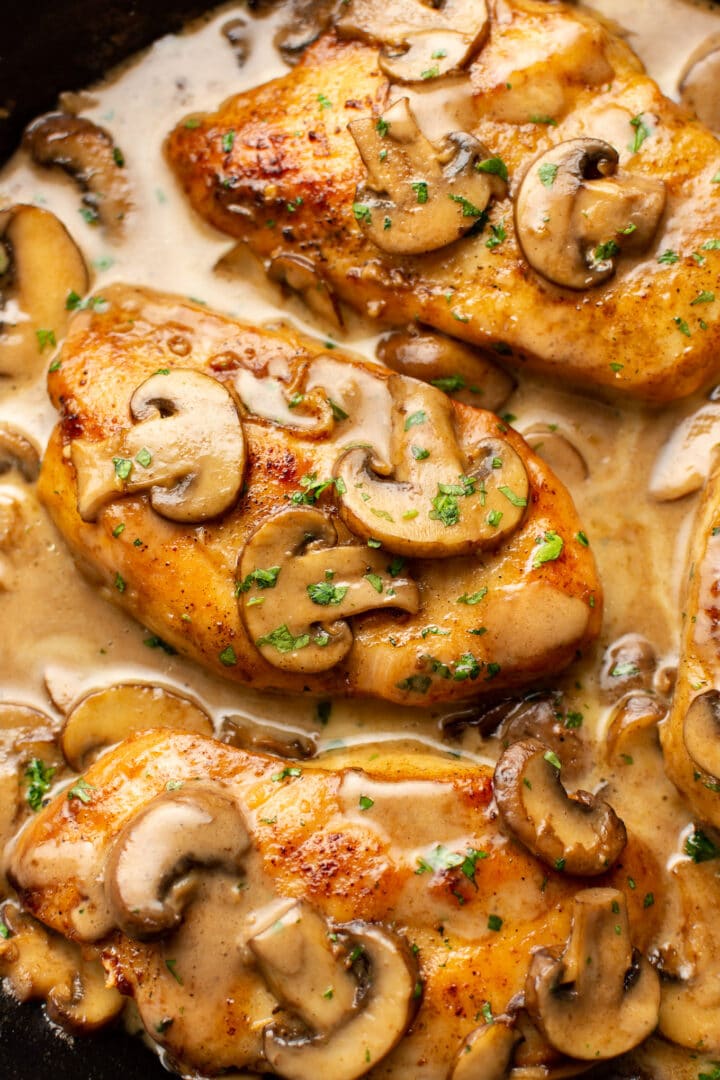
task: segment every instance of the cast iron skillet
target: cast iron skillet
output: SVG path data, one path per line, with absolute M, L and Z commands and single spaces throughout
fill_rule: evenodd
M 114 65 L 163 34 L 180 29 L 184 22 L 216 6 L 207 0 L 100 0 L 37 0 L 29 7 L 17 2 L 4 5 L 0 43 L 0 164 L 15 150 L 27 121 L 54 106 L 60 91 L 82 89 Z M 168 1074 L 141 1042 L 116 1029 L 104 1030 L 92 1036 L 75 1038 L 55 1035 L 39 1005 L 18 1005 L 0 992 L 0 1079 L 10 1080 L 168 1080 Z M 621 1076 L 641 1080 L 637 1071 L 613 1071 L 585 1073 L 586 1080 L 620 1080 Z M 247 7 L 257 7 L 257 0 L 248 0 Z

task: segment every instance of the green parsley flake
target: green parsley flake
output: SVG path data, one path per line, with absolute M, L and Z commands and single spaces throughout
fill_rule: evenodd
M 674 323 L 682 334 L 687 337 L 691 337 L 691 332 L 687 322 L 679 316 L 673 318 Z
M 499 224 L 490 226 L 492 235 L 486 242 L 486 247 L 491 250 L 493 250 L 499 246 L 507 237 L 507 232 L 503 220 Z
M 78 799 L 84 805 L 89 804 L 92 800 L 92 796 L 91 792 L 95 790 L 94 786 L 89 784 L 81 777 L 76 782 L 68 791 L 67 796 L 68 800 Z
M 411 453 L 413 458 L 418 461 L 427 459 L 430 455 L 430 451 L 423 447 L 412 445 L 411 448 Z
M 225 153 L 230 153 L 233 148 L 236 136 L 235 131 L 231 129 L 224 134 L 222 138 L 222 148 Z
M 712 860 L 720 856 L 720 850 L 710 838 L 699 828 L 695 827 L 693 833 L 686 838 L 684 846 L 684 853 L 690 857 L 695 863 L 700 863 Z
M 42 353 L 47 346 L 56 347 L 56 338 L 54 330 L 50 329 L 37 329 L 36 334 L 39 350 Z
M 680 256 L 674 251 L 668 248 L 664 253 L 659 256 L 657 260 L 659 264 L 671 265 L 676 263 L 680 260 Z
M 125 480 L 130 476 L 133 466 L 133 462 L 129 459 L 114 457 L 112 460 L 116 476 L 121 480 Z
M 271 776 L 271 780 L 277 783 L 282 781 L 287 778 L 299 778 L 302 774 L 302 768 L 294 766 L 286 766 L 279 772 Z
M 332 108 L 332 102 L 322 93 L 317 94 L 317 100 L 321 109 L 323 110 Z
M 557 126 L 557 121 L 553 118 L 547 115 L 531 115 L 529 118 L 529 122 L 535 124 L 539 124 L 553 126 Z
M 638 152 L 648 137 L 652 134 L 652 129 L 643 121 L 643 114 L 638 114 L 629 121 L 634 130 L 634 136 L 632 141 L 627 148 L 633 154 Z
M 503 923 L 503 919 L 495 914 L 489 915 L 487 925 L 488 929 L 494 932 L 498 932 L 501 930 Z
M 478 172 L 497 175 L 502 179 L 508 181 L 508 171 L 507 167 L 502 159 L 498 157 L 492 157 L 475 163 L 475 168 Z
M 576 538 L 579 543 L 585 547 L 589 547 L 589 541 L 587 535 L 583 531 L 580 531 L 576 534 Z
M 144 468 L 148 468 L 152 461 L 152 455 L 147 448 L 143 447 L 138 453 L 135 458 L 135 461 Z
M 308 585 L 306 590 L 311 601 L 320 606 L 340 605 L 348 590 L 348 586 L 341 586 L 333 585 L 329 580 L 317 583 Z
M 262 590 L 275 587 L 281 570 L 280 566 L 275 566 L 264 569 L 262 568 L 256 568 L 247 575 L 242 583 L 238 582 L 235 587 L 236 595 L 249 591 L 253 585 Z
M 372 219 L 370 207 L 366 204 L 355 202 L 352 206 L 352 210 L 356 220 L 361 223 L 370 224 Z
M 390 129 L 391 124 L 381 117 L 379 117 L 376 122 L 376 130 L 380 136 L 382 138 L 386 137 Z
M 416 181 L 411 183 L 411 186 L 416 195 L 417 204 L 426 204 L 428 200 L 428 185 L 426 181 Z
M 508 500 L 514 507 L 527 507 L 527 499 L 516 494 L 508 486 L 500 486 L 498 489 Z
M 287 653 L 295 651 L 308 646 L 310 642 L 310 638 L 309 634 L 302 634 L 297 637 L 294 636 L 286 624 L 282 624 L 269 634 L 258 639 L 256 643 L 258 647 L 265 645 L 273 646 L 279 653 Z
M 560 770 L 562 766 L 560 760 L 555 752 L 551 750 L 547 750 L 543 755 L 544 760 L 550 764 L 558 770 Z
M 691 302 L 690 306 L 706 303 L 711 303 L 715 301 L 715 293 L 707 290 L 703 290 Z
M 466 381 L 463 376 L 454 373 L 453 375 L 442 377 L 436 379 L 430 380 L 431 384 L 436 387 L 447 393 L 453 393 L 464 389 L 466 385 Z
M 476 592 L 471 594 L 465 593 L 461 596 L 457 598 L 456 602 L 472 606 L 477 604 L 484 599 L 488 591 L 488 587 L 484 587 Z
M 481 217 L 485 214 L 485 210 L 474 205 L 471 201 L 464 197 L 453 193 L 449 193 L 448 197 L 453 201 L 459 204 L 462 208 L 462 213 L 464 217 L 472 217 L 477 218 Z
M 414 427 L 425 423 L 427 419 L 427 415 L 424 411 L 420 410 L 409 415 L 406 419 L 404 425 L 404 430 L 407 431 Z
M 547 531 L 544 535 L 544 540 L 541 541 L 537 551 L 535 553 L 532 564 L 532 568 L 538 568 L 545 563 L 557 560 L 560 556 L 564 548 L 564 542 L 561 536 L 553 531 Z
M 487 516 L 487 523 L 492 527 L 498 527 L 501 521 L 503 516 L 503 512 L 496 510 L 491 510 Z
M 547 188 L 552 187 L 555 182 L 559 169 L 559 165 L 551 163 L 544 163 L 538 167 L 538 174 L 543 185 Z
M 126 591 L 126 582 L 118 571 L 115 576 L 114 585 L 118 592 L 123 593 Z
M 384 589 L 383 579 L 376 573 L 369 572 L 362 576 L 369 582 L 369 583 L 377 593 L 381 594 Z
M 408 677 L 395 684 L 397 688 L 404 691 L 425 694 L 431 685 L 432 680 L 430 676 L 426 675 L 416 674 Z
M 219 654 L 219 659 L 222 664 L 227 667 L 234 666 L 237 662 L 237 657 L 234 649 L 232 645 L 227 645 Z
M 479 676 L 480 670 L 480 665 L 476 658 L 470 653 L 465 653 L 460 656 L 456 662 L 453 677 L 453 681 L 464 681 L 469 680 L 474 681 Z
M 372 808 L 374 804 L 374 801 L 371 797 L 361 794 L 359 798 L 359 807 L 362 811 L 366 811 Z
M 52 779 L 56 771 L 55 767 L 47 766 L 41 759 L 33 758 L 26 767 L 24 776 L 28 781 L 28 786 L 26 794 L 26 799 L 31 809 L 36 812 L 41 808 L 44 797 L 50 788 Z

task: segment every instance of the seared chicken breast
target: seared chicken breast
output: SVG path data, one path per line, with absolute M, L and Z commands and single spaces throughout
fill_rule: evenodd
M 591 552 L 568 493 L 515 432 L 493 414 L 458 404 L 434 387 L 347 356 L 289 330 L 257 330 L 178 298 L 124 286 L 105 289 L 103 302 L 77 314 L 49 379 L 49 391 L 62 416 L 44 459 L 40 495 L 81 566 L 105 591 L 166 643 L 219 674 L 262 689 L 374 696 L 415 705 L 477 695 L 546 675 L 565 666 L 599 631 L 602 597 Z
M 578 7 L 527 0 L 502 0 L 437 8 L 410 0 L 391 9 L 372 0 L 341 4 L 336 27 L 309 48 L 296 68 L 280 79 L 229 98 L 213 113 L 191 115 L 167 137 L 167 158 L 198 214 L 266 259 L 273 276 L 308 280 L 370 316 L 395 325 L 418 320 L 500 355 L 507 364 L 577 385 L 662 402 L 688 394 L 717 375 L 719 347 L 720 142 L 685 110 L 665 98 L 622 39 Z

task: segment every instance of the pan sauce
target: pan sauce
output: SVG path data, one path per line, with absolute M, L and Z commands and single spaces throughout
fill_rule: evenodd
M 281 13 L 248 23 L 249 55 L 242 69 L 220 29 L 238 8 L 226 8 L 183 36 L 165 38 L 89 95 L 81 113 L 107 128 L 123 151 L 136 205 L 116 244 L 79 217 L 77 190 L 70 179 L 34 169 L 20 152 L 0 177 L 0 206 L 32 201 L 54 211 L 65 223 L 93 268 L 92 292 L 98 296 L 109 281 L 122 280 L 197 297 L 213 307 L 256 323 L 290 317 L 323 340 L 336 338 L 367 357 L 374 356 L 374 329 L 352 315 L 342 337 L 311 321 L 299 302 L 285 300 L 248 259 L 241 271 L 212 269 L 228 249 L 228 240 L 193 216 L 161 155 L 164 135 L 188 112 L 212 108 L 227 95 L 281 74 L 285 68 L 271 44 Z M 401 744 L 404 751 L 462 755 L 470 760 L 493 762 L 498 746 L 469 728 L 454 742 L 443 741 L 438 715 L 376 702 L 335 702 L 326 725 L 318 725 L 315 703 L 268 697 L 219 681 L 188 662 L 146 646 L 147 633 L 81 578 L 28 485 L 20 488 L 13 477 L 0 476 L 0 495 L 9 488 L 22 499 L 25 533 L 13 558 L 8 590 L 1 592 L 0 701 L 18 701 L 59 715 L 87 691 L 118 682 L 143 681 L 174 688 L 201 701 L 218 724 L 228 714 L 266 721 L 284 732 L 316 732 L 321 763 L 358 765 Z M 645 635 L 671 668 L 677 653 L 679 599 L 687 542 L 697 496 L 659 504 L 648 495 L 648 480 L 661 449 L 679 423 L 708 401 L 705 394 L 658 411 L 629 404 L 607 404 L 525 377 L 505 407 L 521 433 L 537 423 L 557 425 L 586 461 L 589 478 L 560 474 L 570 487 L 597 560 L 605 589 L 606 611 L 602 637 L 595 649 L 552 685 L 564 693 L 563 710 L 582 715 L 582 739 L 604 744 L 611 708 L 599 680 L 604 649 L 628 631 Z M 598 751 L 580 784 L 595 791 L 601 784 L 618 813 L 671 869 L 681 859 L 682 839 L 692 818 L 663 773 L 659 752 L 648 745 L 610 767 Z M 629 29 L 629 39 L 665 92 L 673 96 L 685 61 L 705 37 L 720 30 L 720 15 L 710 3 L 598 0 L 595 9 Z M 43 445 L 55 420 L 45 393 L 44 369 L 38 378 L 0 383 L 0 415 Z M 653 1076 L 696 1077 L 700 1065 L 685 1052 L 660 1049 L 651 1060 Z M 457 116 L 463 103 L 448 97 L 434 115 Z M 436 811 L 413 801 L 418 830 Z

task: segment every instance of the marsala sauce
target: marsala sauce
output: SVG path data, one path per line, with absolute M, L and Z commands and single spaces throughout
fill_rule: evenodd
M 281 74 L 286 68 L 271 44 L 280 13 L 255 21 L 239 6 L 226 7 L 182 36 L 166 37 L 91 93 L 81 113 L 109 129 L 124 155 L 136 205 L 117 244 L 81 219 L 77 187 L 64 175 L 34 168 L 25 154 L 19 152 L 0 175 L 0 206 L 32 201 L 55 212 L 65 223 L 91 266 L 93 294 L 116 279 L 200 298 L 210 306 L 255 323 L 289 317 L 322 340 L 332 339 L 373 358 L 377 327 L 351 315 L 344 335 L 331 334 L 294 301 L 285 301 L 248 258 L 244 274 L 213 270 L 232 242 L 194 217 L 164 161 L 161 148 L 166 133 L 188 112 L 213 108 L 225 97 Z M 563 708 L 583 714 L 583 736 L 603 741 L 610 709 L 599 688 L 598 672 L 605 647 L 629 630 L 648 636 L 661 659 L 676 660 L 680 619 L 680 588 L 685 568 L 685 552 L 697 495 L 658 504 L 646 492 L 654 461 L 675 427 L 708 399 L 704 394 L 660 411 L 632 405 L 607 404 L 525 377 L 505 407 L 520 432 L 536 422 L 557 424 L 588 462 L 589 479 L 569 484 L 601 571 L 606 603 L 602 637 L 594 651 L 552 684 L 565 692 Z M 218 721 L 231 714 L 262 718 L 280 726 L 318 731 L 315 702 L 265 696 L 210 677 L 190 662 L 146 647 L 144 630 L 83 580 L 29 487 L 0 476 L 0 493 L 10 488 L 24 501 L 26 526 L 9 589 L 0 593 L 0 700 L 28 703 L 56 715 L 85 691 L 128 680 L 153 681 L 197 697 Z M 461 743 L 443 743 L 437 715 L 376 702 L 335 702 L 328 723 L 319 729 L 320 762 L 331 767 L 389 754 L 401 741 L 403 752 L 451 753 L 490 763 L 497 754 L 497 743 L 466 731 Z M 628 30 L 628 40 L 666 93 L 676 97 L 677 79 L 688 56 L 707 35 L 720 31 L 720 11 L 713 4 L 686 0 L 596 0 L 595 9 Z M 658 753 L 641 754 L 615 774 L 601 754 L 581 785 L 592 790 L 605 784 L 612 803 L 633 832 L 648 841 L 661 861 L 676 860 L 690 815 L 663 774 Z M 46 353 L 35 380 L 0 379 L 0 415 L 43 445 L 57 418 L 45 394 Z M 242 68 L 220 28 L 238 13 L 248 21 L 249 55 Z M 697 1076 L 697 1062 L 674 1050 L 653 1061 L 656 1076 Z M 416 833 L 426 833 L 437 812 L 436 801 L 411 799 Z M 446 99 L 442 113 L 452 115 L 463 106 Z M 410 786 L 397 796 L 403 804 L 412 794 Z

